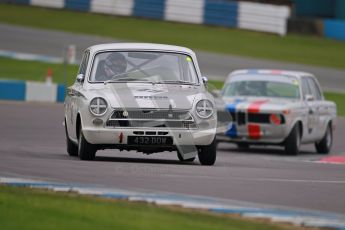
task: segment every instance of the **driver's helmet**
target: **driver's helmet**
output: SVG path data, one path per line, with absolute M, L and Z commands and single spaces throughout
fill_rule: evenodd
M 111 53 L 105 60 L 105 70 L 108 76 L 114 75 L 121 74 L 125 72 L 127 68 L 127 63 L 126 59 L 124 55 L 120 53 Z

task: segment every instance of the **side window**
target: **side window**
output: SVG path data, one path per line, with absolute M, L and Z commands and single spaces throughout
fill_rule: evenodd
M 80 67 L 78 73 L 79 74 L 84 74 L 84 75 L 86 74 L 86 70 L 89 57 L 89 53 L 90 52 L 86 51 L 83 56 L 82 63 L 81 61 Z
M 303 100 L 304 99 L 306 98 L 306 95 L 313 95 L 311 90 L 309 86 L 307 78 L 303 77 L 301 81 L 302 85 Z
M 312 95 L 314 96 L 315 100 L 322 100 L 321 90 L 320 89 L 314 78 L 308 78 L 308 82 L 310 86 L 312 91 Z

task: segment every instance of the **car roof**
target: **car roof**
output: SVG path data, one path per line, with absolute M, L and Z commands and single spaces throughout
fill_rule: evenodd
M 296 79 L 300 79 L 303 76 L 313 77 L 315 76 L 310 73 L 299 71 L 280 70 L 272 69 L 240 69 L 242 70 L 237 70 L 230 73 L 227 79 L 227 81 L 230 81 L 231 78 L 235 76 L 242 75 L 269 75 L 288 76 L 292 76 L 298 78 Z
M 147 43 L 109 43 L 107 44 L 100 44 L 92 46 L 87 49 L 91 51 L 92 52 L 96 52 L 104 50 L 154 50 L 173 51 L 182 52 L 195 55 L 194 54 L 192 50 L 185 47 L 170 45 L 163 44 Z

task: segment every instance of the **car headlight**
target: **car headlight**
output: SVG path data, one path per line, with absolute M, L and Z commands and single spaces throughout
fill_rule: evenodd
M 211 101 L 203 99 L 198 102 L 197 101 L 196 108 L 196 112 L 198 116 L 205 119 L 211 117 L 214 111 L 213 105 Z
M 107 110 L 108 105 L 105 99 L 100 97 L 96 97 L 91 100 L 89 108 L 91 113 L 96 116 L 101 116 L 105 114 Z

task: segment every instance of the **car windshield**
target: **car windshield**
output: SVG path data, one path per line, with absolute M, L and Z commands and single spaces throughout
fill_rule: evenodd
M 293 77 L 281 76 L 248 76 L 236 77 L 236 76 L 228 83 L 227 83 L 222 92 L 222 95 L 230 97 L 239 96 L 262 97 L 273 97 L 282 98 L 299 99 L 300 97 L 299 83 L 297 79 Z
M 162 83 L 181 84 L 197 84 L 199 83 L 192 58 L 185 54 L 165 52 L 140 52 L 135 51 L 127 52 L 118 52 L 112 51 L 110 52 L 104 52 L 96 54 L 94 60 L 91 74 L 89 78 L 90 82 L 104 82 L 108 83 L 127 82 L 139 81 L 146 82 Z

